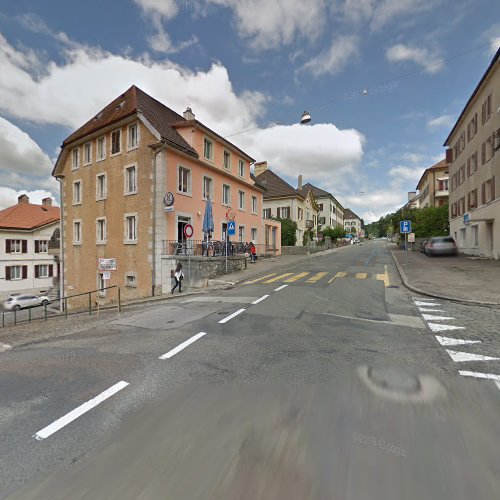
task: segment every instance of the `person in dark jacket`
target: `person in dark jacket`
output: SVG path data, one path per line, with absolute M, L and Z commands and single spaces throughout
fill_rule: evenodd
M 179 286 L 179 293 L 182 293 L 182 281 L 184 277 L 184 275 L 182 269 L 182 264 L 178 263 L 174 273 L 173 277 L 175 281 L 175 285 L 172 289 L 171 293 L 173 294 L 175 289 Z

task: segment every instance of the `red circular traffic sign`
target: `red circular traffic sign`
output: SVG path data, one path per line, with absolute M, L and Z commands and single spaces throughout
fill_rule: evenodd
M 190 238 L 193 236 L 194 230 L 192 225 L 188 224 L 187 223 L 184 227 L 184 234 L 186 238 Z

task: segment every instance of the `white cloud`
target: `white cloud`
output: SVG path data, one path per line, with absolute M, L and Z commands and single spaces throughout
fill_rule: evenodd
M 411 61 L 423 67 L 425 71 L 431 74 L 437 73 L 444 67 L 444 63 L 443 59 L 432 51 L 424 48 L 411 47 L 403 44 L 397 44 L 386 50 L 386 57 L 389 62 L 394 63 L 407 61 Z
M 405 186 L 415 186 L 425 170 L 425 167 L 417 167 L 397 166 L 390 169 L 388 173 L 392 180 L 391 185 L 392 187 Z
M 271 2 L 267 0 L 209 0 L 214 4 L 232 9 L 235 17 L 235 30 L 241 37 L 249 40 L 251 46 L 257 50 L 276 48 L 292 43 L 298 36 L 310 40 L 314 40 L 322 33 L 327 21 L 326 10 L 326 0 L 275 0 Z
M 21 24 L 25 28 L 32 32 L 46 35 L 65 45 L 73 47 L 77 47 L 81 45 L 71 40 L 67 34 L 61 31 L 54 31 L 46 24 L 44 20 L 34 13 L 21 14 L 16 18 Z
M 303 71 L 309 71 L 315 76 L 320 76 L 326 74 L 337 74 L 353 59 L 358 55 L 359 37 L 350 35 L 348 36 L 341 36 L 334 38 L 330 47 L 306 63 L 301 69 Z
M 424 12 L 430 11 L 442 0 L 383 0 L 374 8 L 371 24 L 371 28 L 376 31 L 380 30 L 385 26 L 397 18 L 401 17 L 405 17 L 409 19 L 417 14 Z
M 134 0 L 135 3 L 145 12 L 149 14 L 159 15 L 160 16 L 167 20 L 173 19 L 179 12 L 178 4 L 178 0 Z
M 4 187 L 0 186 L 0 210 L 2 210 L 18 203 L 18 197 L 22 194 L 27 194 L 30 200 L 30 203 L 37 204 L 41 204 L 43 198 L 50 197 L 52 198 L 54 207 L 59 205 L 51 192 L 43 190 L 37 190 L 31 191 L 21 190 L 17 191 L 13 189 L 8 187 Z
M 429 120 L 427 124 L 428 128 L 432 129 L 443 128 L 447 128 L 451 129 L 455 122 L 455 119 L 453 115 L 442 115 Z
M 170 53 L 170 54 L 179 52 L 199 42 L 197 36 L 192 36 L 191 38 L 176 45 L 173 44 L 170 37 L 163 26 L 160 18 L 156 17 L 151 19 L 155 32 L 148 37 L 148 42 L 153 50 L 160 53 Z

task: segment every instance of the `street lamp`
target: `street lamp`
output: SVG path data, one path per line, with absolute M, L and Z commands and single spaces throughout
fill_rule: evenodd
M 311 117 L 309 113 L 306 111 L 304 111 L 301 118 L 301 122 L 300 120 L 301 125 L 304 125 L 310 122 L 311 121 Z

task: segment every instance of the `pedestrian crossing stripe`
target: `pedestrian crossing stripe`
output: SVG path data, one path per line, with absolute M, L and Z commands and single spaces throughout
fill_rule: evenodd
M 320 272 L 316 273 L 311 276 L 311 272 L 303 272 L 295 274 L 293 272 L 289 272 L 278 275 L 275 273 L 259 277 L 245 282 L 245 284 L 272 284 L 277 282 L 290 283 L 295 283 L 300 281 L 307 284 L 315 284 L 320 282 L 326 278 L 330 273 L 328 272 Z M 384 273 L 358 273 L 338 272 L 332 277 L 328 279 L 327 284 L 331 284 L 333 281 L 344 278 L 364 280 L 371 279 L 383 282 L 386 288 L 390 286 L 389 276 L 386 268 Z

